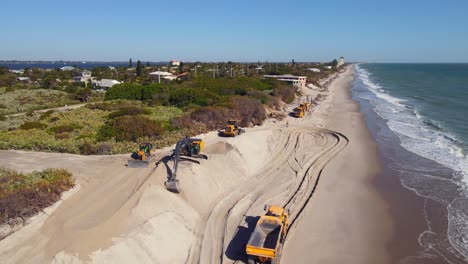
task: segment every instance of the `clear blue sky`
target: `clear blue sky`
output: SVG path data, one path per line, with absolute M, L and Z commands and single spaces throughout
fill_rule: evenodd
M 0 11 L 0 60 L 121 60 L 164 61 L 172 59 L 210 61 L 289 61 L 293 58 L 297 61 L 327 61 L 343 55 L 349 61 L 394 62 L 468 62 L 468 1 L 439 0 L 337 1 L 332 0 L 276 1 L 251 0 L 211 1 L 196 0 L 190 1 L 132 1 L 84 0 L 78 1 L 21 0 L 17 1 L 2 1 Z

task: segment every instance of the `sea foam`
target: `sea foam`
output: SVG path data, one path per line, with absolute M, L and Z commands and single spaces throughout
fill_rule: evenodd
M 436 162 L 453 170 L 454 174 L 452 178 L 440 178 L 428 173 L 421 173 L 403 177 L 400 179 L 403 185 L 420 196 L 431 199 L 447 207 L 448 230 L 447 235 L 450 243 L 454 249 L 466 259 L 468 259 L 468 158 L 460 146 L 461 142 L 453 135 L 444 129 L 437 120 L 431 120 L 421 115 L 409 101 L 393 97 L 380 85 L 372 80 L 372 74 L 358 65 L 356 69 L 358 78 L 367 89 L 375 95 L 375 100 L 366 98 L 373 106 L 376 113 L 385 120 L 389 129 L 397 135 L 401 142 L 401 146 L 413 153 Z M 420 236 L 430 237 L 426 231 Z M 420 168 L 420 173 L 431 168 Z M 442 244 L 448 251 L 453 251 Z

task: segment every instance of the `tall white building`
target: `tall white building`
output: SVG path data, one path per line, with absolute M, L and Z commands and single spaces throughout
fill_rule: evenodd
M 344 59 L 344 57 L 340 57 L 340 59 L 339 59 L 337 67 L 340 67 L 344 65 L 345 64 Z

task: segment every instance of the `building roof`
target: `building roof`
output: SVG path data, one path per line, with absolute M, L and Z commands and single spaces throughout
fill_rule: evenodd
M 264 77 L 271 78 L 307 78 L 307 76 L 297 76 L 289 74 L 285 74 L 281 75 L 264 75 Z
M 148 74 L 153 75 L 169 76 L 172 76 L 172 73 L 167 72 L 163 71 L 156 71 Z
M 75 67 L 69 66 L 63 66 L 65 67 L 61 67 L 60 70 L 65 71 L 70 71 L 75 69 Z

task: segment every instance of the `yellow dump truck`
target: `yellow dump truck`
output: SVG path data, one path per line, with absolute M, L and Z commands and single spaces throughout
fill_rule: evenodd
M 268 263 L 275 264 L 279 263 L 283 241 L 287 231 L 288 224 L 288 212 L 283 207 L 271 205 L 266 205 L 265 208 L 266 214 L 260 217 L 253 232 L 248 241 L 246 248 L 246 252 L 248 256 L 248 264 L 261 263 Z

